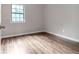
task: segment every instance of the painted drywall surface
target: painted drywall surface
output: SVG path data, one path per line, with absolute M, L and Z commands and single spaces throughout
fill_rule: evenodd
M 1 48 L 1 28 L 0 31 L 0 53 L 2 53 Z M 1 24 L 1 3 L 0 5 L 0 26 Z
M 6 27 L 5 30 L 2 31 L 2 36 L 11 35 L 15 35 L 19 34 L 32 32 L 39 31 L 45 31 L 61 35 L 65 36 L 70 37 L 77 40 L 79 39 L 79 25 L 78 27 L 79 23 L 79 19 L 78 21 L 79 17 L 79 5 L 25 5 L 25 10 L 26 10 L 25 14 L 25 18 L 26 22 L 22 24 L 20 22 L 19 24 L 15 23 L 10 23 L 11 17 L 10 19 L 11 13 L 11 5 L 2 5 L 2 25 L 4 25 Z
M 24 5 L 25 9 L 25 23 L 12 23 L 11 20 L 11 5 L 9 4 L 6 4 L 2 5 L 2 14 L 1 12 L 2 16 L 2 23 L 1 21 L 2 25 L 4 25 L 6 27 L 3 31 L 2 29 L 2 36 L 16 35 L 19 34 L 32 32 L 39 31 L 41 31 L 43 27 L 42 26 L 42 7 L 43 9 L 42 5 L 36 5 L 38 4 L 34 5 L 35 4 L 31 5 L 31 4 Z
M 69 37 L 79 41 L 79 5 L 46 5 L 45 8 L 45 13 L 44 11 L 45 15 L 45 23 L 44 21 L 45 25 L 45 31 L 57 34 Z

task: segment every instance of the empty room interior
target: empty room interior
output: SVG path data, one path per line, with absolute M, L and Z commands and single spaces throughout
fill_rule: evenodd
M 0 30 L 1 38 L 1 54 L 78 54 L 79 52 L 79 5 L 77 4 L 2 4 L 0 8 L 1 12 L 0 18 L 1 20 Z

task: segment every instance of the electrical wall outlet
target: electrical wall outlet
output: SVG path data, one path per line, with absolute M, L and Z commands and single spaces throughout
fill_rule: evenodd
M 61 31 L 64 32 L 64 29 Z

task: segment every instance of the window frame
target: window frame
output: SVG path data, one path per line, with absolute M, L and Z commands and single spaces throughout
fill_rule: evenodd
M 11 23 L 25 23 L 25 9 L 23 4 L 23 8 L 23 21 L 12 21 L 12 17 L 13 19 L 12 14 L 13 14 L 12 9 L 12 5 L 22 5 L 22 4 L 12 4 L 11 7 Z M 17 13 L 16 12 L 16 14 L 17 14 Z M 19 14 L 19 13 L 18 12 L 18 14 Z

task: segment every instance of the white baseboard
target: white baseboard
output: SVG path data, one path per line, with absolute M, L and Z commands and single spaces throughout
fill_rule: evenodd
M 47 31 L 46 32 L 57 36 L 68 39 L 69 40 L 76 41 L 74 42 L 79 42 L 79 40 L 78 39 L 74 39 L 66 36 L 54 33 Z
M 33 32 L 23 33 L 19 34 L 11 35 L 2 36 L 2 38 L 4 38 L 16 36 L 24 35 L 29 34 L 35 33 L 44 32 L 42 31 L 37 31 Z
M 2 36 L 2 38 L 6 38 L 9 37 L 22 35 L 35 33 L 41 32 L 45 32 L 56 35 L 57 36 L 68 39 L 69 40 L 76 41 L 74 42 L 79 42 L 79 40 L 75 39 L 62 35 L 54 33 L 47 31 L 34 31 L 36 32 L 31 32 L 18 34 L 14 35 L 10 35 Z

